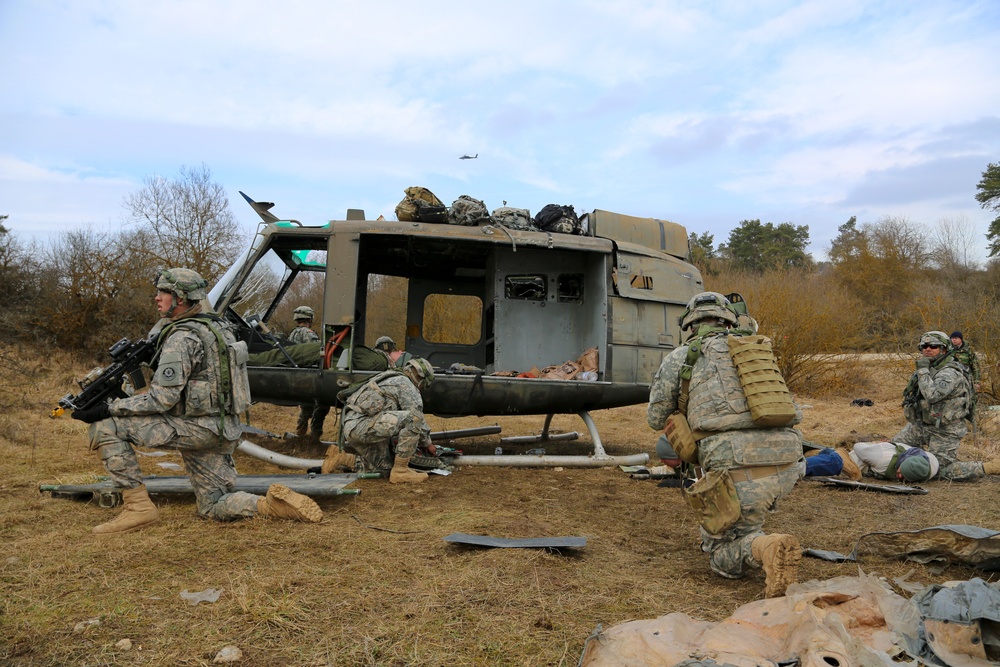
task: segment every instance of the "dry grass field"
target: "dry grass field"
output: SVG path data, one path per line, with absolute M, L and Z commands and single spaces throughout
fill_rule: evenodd
M 633 479 L 616 468 L 562 470 L 466 467 L 416 486 L 395 486 L 383 480 L 358 480 L 359 495 L 320 500 L 326 518 L 318 526 L 259 519 L 224 525 L 198 520 L 190 497 L 158 497 L 161 522 L 142 531 L 98 540 L 89 530 L 115 511 L 38 493 L 39 482 L 79 482 L 102 472 L 98 458 L 86 448 L 85 426 L 68 418 L 49 420 L 48 411 L 85 368 L 14 357 L 0 419 L 0 665 L 209 665 L 226 644 L 242 649 L 241 665 L 576 665 L 586 638 L 595 628 L 676 611 L 715 621 L 763 593 L 762 574 L 733 582 L 713 575 L 698 545 L 696 521 L 676 490 Z M 1000 530 L 999 478 L 972 484 L 928 483 L 929 495 L 902 496 L 841 489 L 803 480 L 767 523 L 769 531 L 795 533 L 805 546 L 848 553 L 862 534 L 961 523 Z M 806 408 L 801 429 L 808 440 L 831 445 L 854 433 L 894 434 L 903 424 L 898 399 L 913 362 L 889 360 L 847 373 L 838 391 L 796 397 Z M 593 414 L 609 454 L 652 452 L 656 436 L 645 426 L 644 405 Z M 584 536 L 587 547 L 555 553 L 534 549 L 481 549 L 450 545 L 441 539 L 452 531 L 505 537 Z M 890 579 L 912 571 L 911 580 L 934 583 L 984 574 L 956 564 L 938 572 L 911 563 L 870 558 L 859 567 Z M 538 432 L 542 418 L 432 420 L 434 430 L 499 423 L 505 436 Z M 997 429 L 986 423 L 963 443 L 963 458 L 981 460 L 1000 455 Z M 295 409 L 256 405 L 252 413 L 256 425 L 279 433 L 293 426 Z M 800 573 L 804 580 L 856 574 L 859 565 L 805 559 Z M 582 422 L 574 416 L 556 417 L 553 428 L 582 431 L 578 444 L 545 445 L 548 453 L 586 453 L 591 446 Z M 237 453 L 239 471 L 250 475 L 289 472 Z M 499 435 L 454 444 L 467 453 L 492 453 Z M 223 589 L 217 602 L 189 606 L 180 592 Z M 298 456 L 321 457 L 322 449 L 261 441 L 267 447 Z M 156 464 L 180 458 L 140 458 L 147 474 L 163 473 Z M 852 407 L 851 399 L 873 398 L 874 407 Z

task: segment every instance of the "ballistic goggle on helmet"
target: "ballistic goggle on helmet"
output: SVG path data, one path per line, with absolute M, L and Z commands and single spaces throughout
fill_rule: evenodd
M 156 278 L 155 285 L 157 289 L 173 293 L 179 298 L 192 302 L 196 302 L 208 297 L 207 290 L 208 282 L 193 270 L 185 268 L 172 268 L 161 271 Z
M 688 303 L 684 313 L 680 316 L 679 320 L 682 331 L 687 330 L 695 323 L 703 319 L 717 319 L 722 320 L 733 326 L 738 325 L 738 314 L 736 310 L 726 297 L 719 293 L 713 292 L 704 292 L 694 296 Z
M 312 308 L 307 306 L 300 306 L 293 311 L 293 321 L 308 320 L 314 320 L 314 312 Z
M 426 388 L 430 386 L 434 379 L 434 370 L 432 365 L 427 360 L 418 357 L 414 357 L 406 363 L 403 368 L 404 372 L 408 370 L 412 370 L 419 380 L 420 387 Z
M 929 331 L 922 335 L 919 342 L 918 348 L 922 350 L 926 347 L 939 347 L 945 349 L 947 349 L 950 343 L 950 340 L 947 334 L 941 331 Z

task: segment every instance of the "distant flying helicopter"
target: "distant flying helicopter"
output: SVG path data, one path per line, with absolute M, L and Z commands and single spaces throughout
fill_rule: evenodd
M 477 159 L 478 157 L 478 153 L 473 156 L 469 156 L 468 154 L 465 154 L 458 159 L 462 160 Z

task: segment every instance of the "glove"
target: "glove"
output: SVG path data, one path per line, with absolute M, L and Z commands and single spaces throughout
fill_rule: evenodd
M 90 424 L 112 417 L 111 416 L 109 404 L 105 402 L 101 402 L 91 408 L 80 410 L 76 410 L 71 414 L 72 419 L 78 420 Z
M 932 360 L 931 358 L 921 356 L 916 359 L 916 367 L 918 370 L 922 368 L 929 368 L 931 364 Z

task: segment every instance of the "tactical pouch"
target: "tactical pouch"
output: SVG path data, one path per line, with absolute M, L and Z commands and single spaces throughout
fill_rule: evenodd
M 669 416 L 665 424 L 664 433 L 669 443 L 680 459 L 688 463 L 697 465 L 699 463 L 697 446 L 694 435 L 684 414 L 680 412 L 675 412 Z
M 698 513 L 701 527 L 711 535 L 720 535 L 737 523 L 741 515 L 741 508 L 734 484 L 728 470 L 712 470 L 690 487 L 682 489 L 682 494 L 688 505 Z
M 796 411 L 788 389 L 777 365 L 769 339 L 763 336 L 729 336 L 727 339 L 730 355 L 736 368 L 754 424 L 760 427 L 777 427 L 791 425 L 796 417 Z

